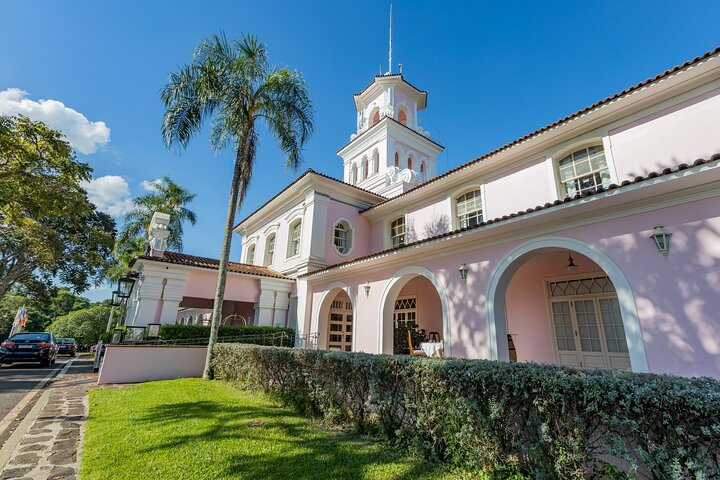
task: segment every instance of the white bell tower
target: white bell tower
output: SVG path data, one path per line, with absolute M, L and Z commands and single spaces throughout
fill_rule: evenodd
M 357 114 L 357 130 L 350 138 L 350 142 L 338 151 L 338 155 L 343 158 L 345 182 L 387 197 L 396 196 L 437 175 L 436 157 L 445 149 L 429 138 L 430 134 L 417 124 L 417 113 L 427 107 L 427 92 L 418 89 L 406 81 L 401 74 L 387 73 L 375 77 L 372 83 L 361 92 L 353 96 Z

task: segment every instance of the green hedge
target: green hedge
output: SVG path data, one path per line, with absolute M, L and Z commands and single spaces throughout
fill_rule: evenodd
M 287 328 L 256 326 L 221 326 L 219 330 L 219 337 L 258 336 L 256 339 L 249 339 L 249 341 L 244 343 L 253 343 L 262 344 L 270 339 L 269 335 L 285 333 L 286 336 L 281 346 L 293 346 L 294 342 L 295 333 L 293 329 Z M 166 340 L 193 339 L 209 338 L 210 334 L 210 326 L 193 325 L 161 325 L 159 333 L 159 340 Z M 261 335 L 268 337 L 260 338 Z
M 406 357 L 220 344 L 214 349 L 213 366 L 214 377 L 273 392 L 308 415 L 320 416 L 337 423 L 353 426 L 356 431 L 375 431 L 398 445 L 421 451 L 427 456 L 465 468 L 480 470 L 500 479 L 510 476 L 540 478 L 715 478 L 720 476 L 720 382 L 707 378 L 687 378 L 600 370 L 591 371 L 544 365 L 455 359 L 439 360 Z

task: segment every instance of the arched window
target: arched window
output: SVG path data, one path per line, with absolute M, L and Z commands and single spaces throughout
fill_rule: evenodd
M 275 243 L 276 236 L 274 233 L 267 237 L 266 242 L 265 255 L 264 262 L 264 266 L 268 266 L 273 264 L 274 259 Z
M 379 109 L 376 109 L 373 115 L 372 120 L 372 125 L 378 124 L 381 118 Z
M 358 165 L 354 164 L 351 166 L 350 177 L 350 183 L 354 185 L 357 183 L 358 175 L 357 166 Z
M 413 169 L 413 158 L 410 156 L 408 156 L 407 161 L 407 168 L 411 170 Z
M 405 245 L 406 241 L 405 217 L 404 216 L 397 219 L 391 223 L 390 235 L 391 237 L 391 243 L 393 248 L 399 247 Z
M 558 168 L 561 193 L 566 196 L 573 196 L 579 193 L 584 193 L 595 192 L 600 185 L 607 187 L 611 182 L 610 174 L 602 146 L 590 146 L 576 151 L 560 159 L 558 163 Z
M 337 222 L 334 229 L 333 240 L 334 245 L 337 252 L 344 255 L 350 251 L 352 244 L 352 229 L 348 222 L 342 219 L 341 221 Z
M 376 175 L 379 171 L 379 154 L 377 150 L 376 149 L 373 153 L 373 169 L 372 173 Z
M 400 162 L 399 158 L 399 153 L 397 152 L 395 152 L 394 159 L 394 163 L 395 167 L 399 167 Z
M 299 219 L 290 224 L 288 238 L 288 246 L 287 257 L 292 257 L 300 253 L 300 247 L 301 231 L 302 223 Z
M 369 162 L 367 157 L 364 157 L 363 160 L 363 179 L 367 179 L 367 178 L 369 175 Z
M 420 173 L 421 181 L 423 181 L 426 179 L 425 172 L 426 168 L 425 161 L 422 161 L 420 165 Z
M 456 200 L 456 212 L 458 227 L 463 228 L 473 227 L 478 225 L 483 222 L 483 217 L 481 193 L 480 189 L 476 189 L 459 196 Z
M 404 109 L 400 109 L 398 115 L 398 122 L 404 125 L 407 125 L 408 121 L 407 115 Z
M 248 264 L 254 264 L 255 254 L 255 244 L 253 244 L 248 247 L 246 254 L 246 258 L 245 262 Z

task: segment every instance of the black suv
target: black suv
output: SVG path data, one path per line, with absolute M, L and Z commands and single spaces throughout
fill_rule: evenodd
M 5 364 L 33 362 L 39 362 L 42 367 L 46 367 L 54 363 L 56 359 L 58 350 L 53 334 L 44 332 L 23 332 L 13 335 L 0 345 L 0 365 Z
M 64 354 L 69 355 L 73 358 L 76 354 L 77 348 L 77 341 L 73 338 L 57 338 L 56 341 L 58 348 L 58 354 Z

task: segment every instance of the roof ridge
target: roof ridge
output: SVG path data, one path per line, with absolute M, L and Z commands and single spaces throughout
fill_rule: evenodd
M 426 181 L 414 187 L 409 190 L 363 210 L 363 213 L 391 202 L 421 188 L 453 174 L 470 166 L 480 162 L 501 152 L 509 149 L 535 136 L 543 133 L 614 100 L 655 82 L 672 74 L 716 55 L 720 53 L 720 45 L 714 49 L 674 67 L 627 88 L 617 93 L 607 97 L 562 118 L 511 141 L 493 150 L 451 169 L 444 173 Z
M 567 197 L 561 200 L 560 199 L 520 211 L 482 222 L 475 226 L 456 229 L 430 237 L 422 239 L 397 247 L 386 249 L 325 267 L 299 276 L 299 278 L 305 278 L 375 257 L 416 246 L 456 234 L 479 229 L 488 225 L 499 223 L 535 212 L 548 209 L 590 197 L 612 190 L 622 190 L 624 187 L 685 170 L 720 160 L 720 151 L 706 159 L 697 159 L 690 165 L 682 163 L 674 168 L 666 168 L 659 172 L 651 172 L 644 176 L 638 176 L 631 181 L 626 179 L 619 184 L 611 184 L 607 187 L 599 186 L 595 192 L 579 193 L 572 197 Z

